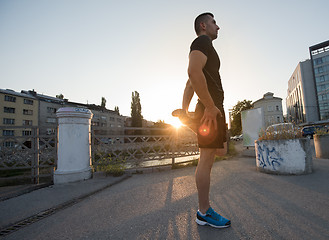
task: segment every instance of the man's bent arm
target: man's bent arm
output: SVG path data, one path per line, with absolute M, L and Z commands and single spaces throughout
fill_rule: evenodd
M 190 53 L 189 57 L 189 61 L 188 72 L 189 78 L 194 90 L 205 107 L 210 107 L 214 106 L 214 103 L 208 90 L 206 79 L 202 70 L 206 64 L 207 58 L 201 51 L 195 50 Z
M 194 94 L 194 91 L 191 83 L 189 79 L 186 84 L 186 86 L 184 90 L 182 105 L 182 108 L 187 114 L 189 106 L 192 98 Z
M 204 115 L 201 121 L 209 127 L 213 123 L 216 130 L 217 127 L 217 118 L 216 120 L 217 114 L 222 115 L 219 109 L 215 105 L 213 100 L 208 90 L 206 79 L 204 75 L 203 71 L 202 71 L 207 61 L 207 56 L 200 51 L 195 50 L 190 53 L 189 58 L 188 74 L 191 83 L 194 90 L 205 107 Z

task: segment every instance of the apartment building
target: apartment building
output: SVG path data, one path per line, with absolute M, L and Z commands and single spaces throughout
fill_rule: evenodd
M 154 122 L 153 121 L 149 121 L 144 119 L 142 121 L 142 127 L 145 128 L 154 126 Z M 126 117 L 125 120 L 125 126 L 128 127 L 132 127 L 132 118 L 130 117 Z
M 315 84 L 312 72 L 312 64 L 311 60 L 306 60 L 299 63 L 293 73 L 288 82 L 288 87 L 286 100 L 287 114 L 288 121 L 298 124 L 310 122 L 315 122 L 319 120 L 319 114 L 317 101 Z
M 269 92 L 265 94 L 264 93 L 263 98 L 262 98 L 258 100 L 253 103 L 255 109 L 256 108 L 261 108 L 264 114 L 264 119 L 265 127 L 267 127 L 273 124 L 280 123 L 284 121 L 283 117 L 282 104 L 282 99 L 277 97 L 274 97 L 274 93 Z
M 287 115 L 288 121 L 298 123 L 296 124 L 309 123 L 315 123 L 321 121 L 329 121 L 329 41 L 326 41 L 309 47 L 310 59 L 300 62 L 293 73 L 288 82 L 288 86 L 286 102 L 287 108 Z
M 39 131 L 40 135 L 54 135 L 57 127 L 58 123 L 56 115 L 56 111 L 60 108 L 64 106 L 67 101 L 62 99 L 57 98 L 41 94 L 38 93 L 33 90 L 29 90 L 27 91 L 23 90 L 20 92 L 31 96 L 35 98 L 39 103 L 38 119 L 38 123 Z
M 39 122 L 40 134 L 51 135 L 55 133 L 56 128 L 58 124 L 56 113 L 59 108 L 66 107 L 73 107 L 86 108 L 92 111 L 93 115 L 91 120 L 92 130 L 95 130 L 97 134 L 116 134 L 120 135 L 124 133 L 124 121 L 125 117 L 121 116 L 116 112 L 94 104 L 86 104 L 75 102 L 68 101 L 68 99 L 61 99 L 41 94 L 39 94 L 33 90 L 27 91 L 21 91 L 24 93 L 29 94 L 39 100 Z
M 329 120 L 329 41 L 326 41 L 310 47 L 309 48 L 310 54 L 313 70 L 313 76 L 315 81 L 317 101 L 319 113 L 319 120 Z
M 0 89 L 1 97 L 0 101 L 1 113 L 1 126 L 6 127 L 6 129 L 2 129 L 1 134 L 7 136 L 14 136 L 31 135 L 31 129 L 21 130 L 9 129 L 10 126 L 38 126 L 40 135 L 54 135 L 57 128 L 58 122 L 56 115 L 57 109 L 64 107 L 78 107 L 90 109 L 93 113 L 93 117 L 91 121 L 92 130 L 95 130 L 96 134 L 108 135 L 112 134 L 117 135 L 124 135 L 125 119 L 128 117 L 122 116 L 117 112 L 110 110 L 100 106 L 92 104 L 84 104 L 75 102 L 71 102 L 66 99 L 61 99 L 37 93 L 33 90 L 23 90 L 19 93 L 12 90 L 8 90 Z
M 19 93 L 12 90 L 6 89 L 0 89 L 0 110 L 1 126 L 1 136 L 25 136 L 33 134 L 30 127 L 34 126 L 38 126 L 38 108 L 39 110 L 38 100 L 34 97 L 30 95 L 23 93 Z M 25 127 L 23 128 L 14 128 L 16 127 Z
M 80 105 L 80 107 L 86 107 L 92 111 L 93 115 L 93 117 L 91 121 L 92 129 L 93 130 L 98 134 L 106 135 L 107 134 L 112 134 L 123 135 L 124 133 L 125 121 L 125 117 L 120 115 L 118 112 L 111 110 L 106 109 L 106 108 L 96 105 L 92 104 L 88 104 L 86 105 Z

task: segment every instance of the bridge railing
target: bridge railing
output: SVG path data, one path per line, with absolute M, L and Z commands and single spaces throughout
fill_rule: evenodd
M 92 158 L 93 166 L 96 167 L 100 162 L 109 161 L 124 162 L 126 168 L 154 167 L 173 164 L 177 163 L 177 161 L 184 161 L 183 158 L 194 156 L 197 157 L 199 153 L 196 136 L 190 129 L 183 127 L 177 129 L 173 127 L 166 128 L 126 128 L 115 131 L 109 134 L 101 134 L 102 130 L 92 130 Z
M 148 167 L 154 167 L 166 165 L 173 165 L 179 162 L 189 161 L 198 157 L 199 151 L 195 134 L 190 129 L 182 127 L 178 129 L 171 127 L 166 128 L 125 128 L 106 130 L 106 135 L 102 129 L 92 128 L 91 133 L 92 164 L 95 170 L 99 164 L 105 161 L 119 161 L 124 162 L 126 168 L 134 169 Z M 29 181 L 36 184 L 40 183 L 40 178 L 49 182 L 53 182 L 53 176 L 57 163 L 57 159 L 58 133 L 56 128 L 52 135 L 43 135 L 39 134 L 39 128 L 30 126 L 26 127 L 21 127 L 14 126 L 10 127 L 0 127 L 0 132 L 9 134 L 0 136 L 0 185 L 7 185 L 8 181 Z
M 32 183 L 38 184 L 41 177 L 46 181 L 52 182 L 52 177 L 57 161 L 57 129 L 54 130 L 52 135 L 40 135 L 38 127 L 29 126 L 25 127 L 17 126 L 13 126 L 9 127 L 0 127 L 1 134 L 0 137 L 0 185 L 3 184 L 7 185 L 11 181 L 25 181 L 30 178 Z

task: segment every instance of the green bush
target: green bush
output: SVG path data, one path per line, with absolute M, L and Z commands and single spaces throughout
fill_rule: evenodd
M 318 135 L 325 135 L 329 134 L 329 130 L 325 128 L 320 128 L 322 129 L 316 129 L 315 133 L 313 134 Z
M 235 149 L 235 145 L 233 141 L 229 141 L 228 148 L 229 148 L 228 151 L 229 155 L 232 156 L 238 155 L 237 154 L 237 150 Z
M 126 168 L 125 165 L 125 159 L 111 159 L 113 158 L 109 155 L 105 157 L 101 157 L 98 159 L 96 171 L 103 171 L 107 174 L 106 175 L 120 176 L 124 174 Z
M 302 131 L 298 128 L 294 127 L 293 129 L 283 129 L 279 131 L 276 131 L 272 129 L 269 129 L 265 131 L 264 129 L 261 129 L 259 133 L 259 137 L 258 139 L 259 141 L 264 140 L 272 140 L 289 139 L 293 139 L 302 138 Z

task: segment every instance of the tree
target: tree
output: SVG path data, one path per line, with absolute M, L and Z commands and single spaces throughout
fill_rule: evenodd
M 142 110 L 141 107 L 139 94 L 136 90 L 135 92 L 132 92 L 131 113 L 132 125 L 132 127 L 142 127 L 142 123 L 143 117 L 141 113 Z
M 105 97 L 102 97 L 101 100 L 101 107 L 105 109 L 106 104 L 106 100 Z
M 162 120 L 158 120 L 158 121 L 154 123 L 153 128 L 157 128 L 151 132 L 154 135 L 160 135 L 169 134 L 171 130 L 170 131 L 170 127 L 171 125 L 166 123 Z
M 241 118 L 241 112 L 245 110 L 251 109 L 254 106 L 250 103 L 253 101 L 249 100 L 245 100 L 241 101 L 237 101 L 239 102 L 233 107 L 232 113 L 231 132 L 232 136 L 241 134 L 242 129 Z
M 63 100 L 64 99 L 64 95 L 62 94 L 58 94 L 60 95 L 56 95 L 56 98 L 62 99 Z
M 155 122 L 153 127 L 156 128 L 167 128 L 171 126 L 170 124 L 165 123 L 165 121 L 163 120 L 157 120 L 159 121 Z
M 117 106 L 115 106 L 114 111 L 117 112 L 118 115 L 120 115 L 119 111 L 119 107 Z

